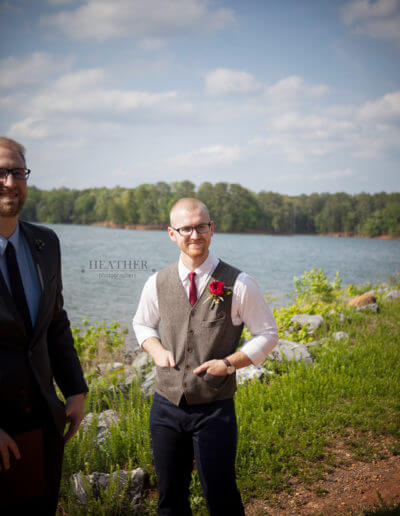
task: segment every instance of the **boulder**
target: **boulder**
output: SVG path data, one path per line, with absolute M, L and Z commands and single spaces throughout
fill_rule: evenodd
M 152 359 L 147 352 L 143 351 L 142 352 L 138 352 L 136 356 L 130 365 L 133 368 L 140 370 L 142 370 L 149 366 L 152 362 Z
M 364 306 L 357 307 L 357 311 L 366 311 L 375 312 L 375 313 L 379 311 L 379 307 L 377 303 L 371 303 Z
M 333 333 L 333 335 L 332 335 L 335 342 L 339 341 L 340 340 L 349 338 L 349 334 L 343 331 L 340 331 Z
M 301 327 L 306 327 L 310 333 L 311 333 L 320 327 L 325 322 L 324 318 L 320 315 L 298 314 L 291 317 L 291 323 L 297 323 L 301 325 Z
M 349 301 L 348 300 L 347 306 L 351 306 L 357 308 L 369 305 L 375 303 L 376 303 L 376 298 L 374 294 L 369 293 L 365 293 L 365 294 L 360 295 L 353 298 Z
M 302 360 L 306 363 L 312 363 L 312 358 L 306 346 L 302 344 L 297 342 L 280 339 L 277 346 L 273 349 L 269 355 L 273 360 L 282 361 L 284 360 L 284 356 L 288 360 Z
M 145 375 L 142 384 L 141 388 L 144 395 L 149 398 L 150 396 L 154 394 L 154 386 L 156 374 L 156 367 L 154 366 L 150 372 Z
M 244 367 L 236 371 L 236 379 L 238 384 L 242 384 L 248 381 L 255 379 L 259 379 L 263 378 L 267 374 L 273 374 L 273 372 L 266 370 L 264 366 L 260 365 L 256 366 L 250 365 L 251 366 Z
M 96 498 L 101 498 L 102 494 L 107 488 L 111 480 L 116 481 L 118 489 L 118 493 L 125 493 L 130 503 L 130 514 L 138 515 L 143 514 L 143 501 L 145 486 L 147 479 L 147 474 L 141 467 L 131 471 L 120 470 L 110 474 L 99 472 L 95 472 L 84 477 L 80 472 L 72 475 L 71 479 L 73 491 L 82 505 L 86 505 L 90 495 Z
M 119 420 L 119 416 L 117 412 L 113 410 L 109 409 L 100 413 L 98 418 L 97 427 L 96 445 L 100 446 L 104 444 L 109 434 L 109 428 L 113 425 L 118 424 Z M 85 417 L 82 421 L 81 426 L 83 431 L 87 431 L 91 426 L 95 417 L 94 413 L 90 412 Z
M 388 292 L 387 292 L 383 298 L 383 300 L 388 301 L 392 301 L 400 298 L 400 290 L 392 290 Z

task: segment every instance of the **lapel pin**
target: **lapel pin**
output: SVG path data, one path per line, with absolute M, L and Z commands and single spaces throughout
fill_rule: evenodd
M 45 247 L 45 243 L 40 239 L 36 239 L 35 242 L 35 246 L 38 251 L 44 250 L 42 249 Z

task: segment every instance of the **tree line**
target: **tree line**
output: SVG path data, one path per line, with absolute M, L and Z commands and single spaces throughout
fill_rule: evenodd
M 181 197 L 196 197 L 206 203 L 219 232 L 261 232 L 273 234 L 316 233 L 322 234 L 337 233 L 352 235 L 363 235 L 372 237 L 381 235 L 400 236 L 400 193 L 388 193 L 382 192 L 374 194 L 362 193 L 351 195 L 343 192 L 331 194 L 327 193 L 315 193 L 308 195 L 289 196 L 269 191 L 253 192 L 238 184 L 204 182 L 198 188 L 190 181 L 168 183 L 143 184 L 135 188 L 91 188 L 82 190 L 62 188 L 47 191 L 31 186 L 22 214 L 26 219 L 34 222 L 78 224 L 108 223 L 130 225 L 149 225 L 165 227 L 169 224 L 169 211 L 174 202 Z

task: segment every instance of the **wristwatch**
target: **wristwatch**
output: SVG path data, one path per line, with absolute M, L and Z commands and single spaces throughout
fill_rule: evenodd
M 226 366 L 227 367 L 227 371 L 228 375 L 233 374 L 236 370 L 236 369 L 230 362 L 227 358 L 224 358 L 222 359 Z

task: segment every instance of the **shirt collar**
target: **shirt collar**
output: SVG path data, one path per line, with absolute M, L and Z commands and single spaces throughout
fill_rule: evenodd
M 194 271 L 198 277 L 204 275 L 210 275 L 214 270 L 218 264 L 219 259 L 215 257 L 209 252 L 207 259 Z M 182 282 L 188 279 L 188 276 L 191 271 L 184 265 L 181 256 L 180 256 L 178 264 L 178 268 L 179 276 Z
M 19 243 L 20 239 L 19 234 L 19 222 L 18 222 L 14 231 L 10 237 L 8 239 L 1 235 L 0 236 L 0 256 L 3 256 L 5 252 L 8 242 L 9 241 L 12 243 L 17 253 L 18 253 Z

